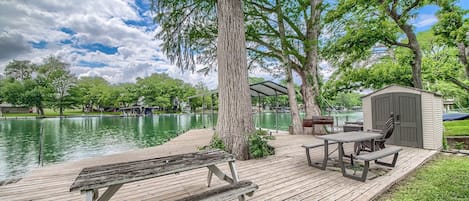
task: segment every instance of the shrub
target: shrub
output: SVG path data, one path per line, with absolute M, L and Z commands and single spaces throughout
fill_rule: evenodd
M 208 146 L 198 147 L 199 150 L 216 149 L 225 150 L 226 147 L 225 146 L 223 142 L 219 137 L 217 133 L 216 132 L 213 136 L 211 141 L 209 145 Z
M 448 145 L 446 137 L 443 137 L 443 143 L 442 141 L 443 145 L 443 150 L 448 150 Z
M 250 157 L 253 158 L 260 158 L 275 154 L 274 149 L 274 148 L 269 145 L 268 146 L 267 140 L 269 140 L 273 139 L 273 136 L 269 136 L 266 131 L 259 130 L 252 134 L 249 138 L 249 149 Z
M 455 148 L 459 150 L 464 149 L 464 147 L 465 143 L 463 142 L 456 142 L 455 144 Z
M 220 139 L 222 138 L 219 138 L 218 134 L 214 134 L 212 139 L 211 141 L 210 148 L 215 149 L 225 150 L 226 146 L 225 148 L 224 142 Z

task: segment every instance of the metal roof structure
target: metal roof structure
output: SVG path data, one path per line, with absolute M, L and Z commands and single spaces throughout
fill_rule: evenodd
M 271 81 L 263 81 L 258 83 L 250 84 L 250 93 L 252 97 L 258 97 L 259 102 L 261 97 L 277 96 L 282 95 L 288 95 L 288 92 L 287 87 L 284 86 Z M 188 97 L 188 99 L 196 98 L 201 96 L 204 103 L 204 97 L 206 96 L 210 96 L 216 94 L 218 94 L 218 90 L 213 90 L 208 92 Z M 211 103 L 212 107 L 211 108 L 211 114 L 213 130 L 215 130 L 214 114 L 213 105 L 214 103 L 212 98 Z M 278 110 L 275 110 L 276 116 L 275 115 L 276 125 L 276 130 L 278 134 Z M 279 99 L 275 98 L 277 107 L 278 107 L 278 100 Z M 205 129 L 205 123 L 203 118 L 202 117 L 202 121 Z M 204 107 L 202 107 L 202 114 L 204 114 Z
M 264 81 L 258 83 L 250 84 L 250 93 L 252 97 L 264 97 L 282 95 L 287 95 L 288 93 L 287 87 L 284 86 L 271 81 Z M 197 97 L 208 96 L 212 94 L 217 94 L 219 90 L 212 90 L 212 91 L 205 93 L 199 94 L 192 96 L 188 97 L 188 99 L 196 98 Z
M 271 81 L 265 81 L 257 83 L 251 84 L 250 85 L 250 90 L 251 96 L 258 97 L 274 96 L 281 95 L 287 95 L 288 93 L 287 87 L 284 86 Z

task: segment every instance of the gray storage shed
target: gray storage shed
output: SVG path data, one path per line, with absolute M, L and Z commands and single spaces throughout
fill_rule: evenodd
M 382 129 L 391 112 L 394 114 L 395 126 L 394 133 L 386 143 L 395 145 L 404 146 L 437 150 L 442 148 L 442 137 L 443 129 L 442 120 L 443 104 L 441 95 L 420 89 L 395 85 L 391 85 L 362 97 L 362 102 L 364 125 L 364 130 L 372 129 Z

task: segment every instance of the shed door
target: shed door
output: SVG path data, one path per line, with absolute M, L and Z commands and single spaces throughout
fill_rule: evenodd
M 389 93 L 387 94 L 379 95 L 372 98 L 373 128 L 380 129 L 384 129 L 384 124 L 390 113 L 393 112 L 395 119 L 395 129 L 392 136 L 386 143 L 404 146 L 423 148 L 423 139 L 421 122 L 421 102 L 420 95 L 408 93 Z

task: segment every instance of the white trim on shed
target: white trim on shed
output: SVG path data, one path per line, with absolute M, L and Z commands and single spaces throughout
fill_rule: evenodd
M 423 90 L 409 87 L 405 87 L 396 85 L 391 85 L 382 89 L 381 89 L 362 97 L 362 104 L 364 124 L 363 125 L 365 130 L 373 128 L 372 121 L 373 123 L 372 110 L 372 103 L 371 98 L 379 95 L 393 93 L 408 93 L 420 95 L 421 99 L 421 114 L 423 142 L 423 148 L 428 149 L 432 149 L 437 150 L 442 148 L 443 126 L 442 119 L 443 107 L 443 103 L 441 95 Z

